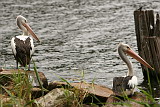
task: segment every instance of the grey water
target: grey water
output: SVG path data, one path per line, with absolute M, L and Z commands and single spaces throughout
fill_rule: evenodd
M 49 81 L 58 81 L 60 76 L 70 82 L 75 82 L 83 80 L 87 82 L 91 82 L 94 81 L 94 83 L 106 86 L 112 88 L 112 81 L 115 76 L 122 76 L 126 75 L 128 69 L 124 62 L 119 58 L 117 51 L 117 45 L 122 42 L 129 44 L 137 53 L 137 44 L 135 31 L 133 11 L 141 7 L 142 5 L 144 9 L 152 9 L 157 12 L 159 12 L 160 4 L 159 0 L 92 0 L 0 0 L 0 58 L 0 67 L 8 69 L 16 67 L 16 63 L 13 56 L 10 44 L 11 38 L 18 35 L 20 35 L 23 33 L 17 28 L 15 19 L 19 14 L 27 18 L 29 24 L 33 30 L 40 39 L 41 43 L 34 41 L 36 49 L 33 59 L 37 67 L 38 71 L 42 72 L 45 74 Z M 130 58 L 133 63 L 135 74 L 138 78 L 140 84 L 143 80 L 143 76 L 140 64 L 134 59 Z

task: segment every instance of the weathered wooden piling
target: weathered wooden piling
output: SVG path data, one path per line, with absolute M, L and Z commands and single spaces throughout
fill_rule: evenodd
M 160 20 L 158 12 L 155 19 L 154 15 L 155 17 L 154 13 L 155 14 L 153 10 L 135 10 L 134 12 L 135 28 L 137 40 L 137 43 L 139 54 L 142 58 L 144 58 L 153 68 L 154 66 L 155 72 L 151 71 L 153 70 L 148 69 L 151 72 L 149 72 L 151 80 L 152 79 L 157 79 L 157 77 L 160 77 Z M 147 68 L 146 69 L 143 65 L 142 67 L 143 71 L 144 79 L 147 79 Z

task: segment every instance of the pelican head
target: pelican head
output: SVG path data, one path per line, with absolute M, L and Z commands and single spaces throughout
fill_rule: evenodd
M 126 54 L 137 60 L 139 62 L 148 68 L 152 69 L 153 70 L 155 69 L 153 68 L 143 59 L 131 49 L 129 45 L 122 43 L 120 43 L 118 47 L 118 52 L 120 56 L 125 63 L 128 63 L 128 61 L 126 61 L 127 57 L 126 59 Z
M 118 49 L 122 50 L 126 55 L 127 53 L 125 52 L 128 52 L 126 51 L 131 49 L 129 45 L 127 44 L 121 43 L 118 45 Z
M 38 37 L 37 37 L 31 28 L 28 24 L 26 18 L 20 15 L 19 16 L 18 15 L 16 19 L 17 25 L 23 32 L 23 35 L 27 35 L 27 37 L 30 33 L 34 39 L 35 38 L 37 41 L 41 42 L 40 41 Z

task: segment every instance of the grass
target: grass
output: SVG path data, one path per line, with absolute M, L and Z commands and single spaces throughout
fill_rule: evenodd
M 83 104 L 92 105 L 104 105 L 104 103 L 99 100 L 95 95 L 91 94 L 86 91 L 79 89 L 78 89 L 74 87 L 65 79 L 57 75 L 58 79 L 59 77 L 61 81 L 67 84 L 67 85 L 62 86 L 62 87 L 64 90 L 65 95 L 68 106 L 69 107 L 82 107 L 85 105 Z M 80 72 L 80 78 L 77 80 L 81 81 L 78 83 L 86 83 L 85 78 L 84 80 L 85 74 L 84 70 L 83 70 L 78 72 Z M 90 87 L 94 89 L 94 84 L 95 78 L 93 78 L 92 83 L 91 81 L 92 87 Z M 72 91 L 72 96 L 71 94 Z
M 32 99 L 32 89 L 33 87 L 31 82 L 32 82 L 29 78 L 29 76 L 27 72 L 22 73 L 19 69 L 18 72 L 19 73 L 14 73 L 11 75 L 1 75 L 0 77 L 0 81 L 5 81 L 0 83 L 0 96 L 2 93 L 3 97 L 1 95 L 0 100 L 0 107 L 6 107 L 4 106 L 8 107 L 12 106 L 23 107 L 29 107 L 27 106 L 31 107 L 35 101 L 35 99 Z M 42 84 L 39 77 L 35 63 L 33 61 L 34 67 L 34 71 L 36 75 L 36 77 L 39 83 L 40 87 L 42 90 L 42 96 L 44 95 L 44 91 L 49 91 L 45 89 Z M 27 65 L 24 69 L 26 72 L 28 69 Z M 4 98 L 5 97 L 7 98 Z
M 23 107 L 28 106 L 26 105 L 31 104 L 29 103 L 34 101 L 31 98 L 31 92 L 32 86 L 26 74 L 19 73 L 21 72 L 19 70 L 17 74 L 12 74 L 14 75 L 10 76 L 7 77 L 11 79 L 8 81 L 12 81 L 11 82 L 9 86 L 5 86 L 4 84 L 4 86 L 0 85 L 1 90 L 1 94 L 3 94 L 7 95 L 8 100 L 3 103 L 1 100 L 1 105 L 0 105 L 1 107 L 8 106 L 15 106 L 22 107 L 23 104 Z M 8 80 L 7 78 L 6 81 Z
M 60 78 L 63 83 L 64 81 L 67 85 L 61 87 L 64 88 L 64 91 L 67 103 L 67 106 L 76 107 L 83 107 L 83 103 L 84 99 L 88 96 L 88 93 L 84 91 L 77 89 L 71 86 L 71 84 L 65 79 L 59 76 L 57 77 Z M 84 71 L 81 72 L 81 78 L 82 76 L 81 82 L 84 82 Z M 71 94 L 72 91 L 72 96 Z
M 120 101 L 117 103 L 111 103 L 117 105 L 122 105 L 122 106 L 126 105 L 130 107 L 135 106 L 137 105 L 131 105 L 130 103 L 134 102 L 134 104 L 138 104 L 143 106 L 146 107 L 156 107 L 160 106 L 158 103 L 159 101 L 160 103 L 160 99 L 158 100 L 157 100 L 154 98 L 156 93 L 153 92 L 153 85 L 152 83 L 153 79 L 151 82 L 150 76 L 148 70 L 146 71 L 147 73 L 147 79 L 148 77 L 147 82 L 148 82 L 146 87 L 148 88 L 146 89 L 145 90 L 140 87 L 137 86 L 137 87 L 140 91 L 142 94 L 143 96 L 144 94 L 145 98 L 141 98 L 140 102 L 139 100 L 135 100 L 131 98 L 130 98 L 127 96 L 125 95 L 121 97 L 125 100 L 123 100 L 118 97 L 116 97 L 114 98 Z M 159 79 L 158 78 L 156 74 L 157 83 L 160 83 Z M 158 85 L 160 84 L 155 84 Z
M 10 80 L 13 82 L 4 84 L 6 83 L 0 85 L 0 94 L 7 95 L 8 100 L 7 101 L 3 101 L 1 95 L 0 98 L 0 107 L 10 107 L 14 106 L 21 107 L 32 107 L 32 105 L 36 102 L 35 99 L 32 99 L 32 87 L 33 89 L 31 82 L 28 78 L 28 76 L 27 74 L 23 74 L 19 71 L 17 74 L 13 74 L 13 76 L 9 76 L 6 78 Z M 65 79 L 59 76 L 58 76 L 61 80 L 67 84 L 61 88 L 63 88 L 66 103 L 65 104 L 69 107 L 83 107 L 84 105 L 84 104 L 96 106 L 102 106 L 108 104 L 109 104 L 109 103 L 107 103 L 98 97 L 85 91 L 72 87 L 70 83 Z M 158 100 L 158 101 L 154 99 L 154 95 L 152 89 L 152 87 L 149 74 L 148 75 L 148 90 L 145 90 L 138 87 L 143 94 L 145 95 L 146 99 L 142 101 L 140 101 L 134 100 L 125 95 L 123 96 L 123 100 L 120 98 L 116 97 L 114 97 L 120 101 L 115 103 L 110 103 L 110 104 L 117 105 L 120 105 L 131 106 L 131 102 L 142 105 L 146 107 L 155 107 L 159 106 L 157 102 L 159 102 L 160 100 Z M 37 69 L 35 63 L 34 65 L 34 70 L 42 90 L 42 96 L 44 95 L 44 91 L 49 91 L 45 89 L 41 83 L 40 79 L 38 75 Z M 83 71 L 81 71 L 81 77 L 80 82 L 85 82 L 84 78 L 85 76 L 85 72 Z M 94 86 L 95 78 L 91 81 L 92 87 L 94 90 Z M 7 77 L 2 75 L 0 78 L 1 79 L 4 81 L 6 81 L 2 79 Z M 8 84 L 12 84 L 10 88 L 6 87 Z

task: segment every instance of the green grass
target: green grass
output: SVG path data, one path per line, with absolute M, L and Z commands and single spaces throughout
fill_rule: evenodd
M 68 99 L 69 104 L 73 106 L 74 105 L 76 107 L 83 107 L 83 104 L 94 105 L 98 105 L 103 106 L 107 104 L 108 104 L 110 103 L 106 103 L 102 101 L 94 95 L 88 93 L 81 90 L 75 89 L 77 88 L 72 88 L 72 87 L 69 82 L 65 79 L 61 77 L 58 76 L 64 83 L 65 81 L 68 86 L 63 87 L 65 90 L 66 95 L 66 99 Z M 142 105 L 146 107 L 155 107 L 160 106 L 154 98 L 154 95 L 152 89 L 152 83 L 150 79 L 149 72 L 148 74 L 148 90 L 141 89 L 140 87 L 137 87 L 146 98 L 141 101 L 137 101 L 128 97 L 127 95 L 122 96 L 123 98 L 123 100 L 117 97 L 115 98 L 119 100 L 119 102 L 113 103 L 110 104 L 117 105 L 127 106 L 129 107 L 134 106 L 130 104 L 133 102 L 134 102 L 134 103 Z M 81 77 L 80 82 L 85 82 L 84 78 L 85 76 L 85 72 L 83 71 L 81 71 Z M 69 100 L 69 95 L 70 97 L 69 93 L 71 91 L 72 91 L 74 95 L 75 96 L 70 99 Z M 92 87 L 94 90 L 94 85 L 95 79 L 94 77 L 92 81 L 91 85 L 92 83 Z M 86 101 L 87 98 L 90 98 L 91 101 L 87 102 Z
M 139 101 L 132 99 L 125 95 L 124 95 L 121 97 L 125 100 L 123 100 L 118 97 L 116 97 L 114 98 L 120 101 L 116 103 L 112 103 L 112 104 L 117 105 L 124 105 L 122 106 L 126 105 L 130 107 L 130 106 L 134 106 L 135 105 L 130 105 L 131 102 L 135 102 L 136 103 L 144 106 L 145 107 L 159 107 L 160 105 L 157 103 L 160 102 L 160 100 L 158 100 L 158 101 L 154 98 L 156 93 L 153 92 L 153 84 L 149 74 L 149 72 L 147 69 L 146 73 L 147 71 L 147 78 L 148 78 L 146 82 L 148 82 L 146 87 L 147 87 L 145 90 L 140 87 L 137 86 L 137 87 L 140 91 L 145 97 L 144 99 L 141 99 L 141 101 Z M 160 83 L 159 79 L 158 78 L 156 74 L 155 76 L 157 80 L 157 82 L 155 83 Z M 159 85 L 159 84 L 155 84 L 158 85 Z
M 7 102 L 3 102 L 1 98 L 0 96 L 0 107 L 12 107 L 16 105 L 16 106 L 21 107 L 32 107 L 33 103 L 37 102 L 34 100 L 36 99 L 32 99 L 31 92 L 32 94 L 32 87 L 33 89 L 31 82 L 28 78 L 28 77 L 27 73 L 21 74 L 20 71 L 16 74 L 13 74 L 13 76 L 8 76 L 7 78 L 13 81 L 9 84 L 12 84 L 12 88 L 8 88 L 4 85 L 8 85 L 8 83 L 6 84 L 0 85 L 0 94 L 8 95 L 9 100 Z M 68 85 L 63 86 L 65 98 L 66 104 L 69 107 L 82 107 L 85 105 L 83 104 L 91 105 L 96 106 L 94 105 L 102 106 L 108 104 L 100 99 L 96 96 L 85 91 L 77 89 L 71 86 L 70 81 L 69 83 L 66 79 L 59 76 L 58 76 L 61 80 L 62 81 L 66 83 Z M 140 90 L 146 97 L 147 98 L 142 101 L 137 101 L 132 99 L 125 95 L 124 94 L 123 99 L 125 99 L 125 102 L 121 99 L 117 97 L 115 98 L 120 100 L 118 101 L 120 102 L 112 103 L 110 104 L 117 105 L 121 105 L 130 106 L 132 105 L 129 103 L 133 102 L 142 105 L 146 107 L 155 107 L 160 106 L 160 105 L 157 104 L 158 101 L 154 99 L 154 94 L 152 88 L 152 83 L 150 79 L 149 72 L 148 74 L 148 89 L 146 90 L 142 89 L 138 87 Z M 40 79 L 38 75 L 37 69 L 35 63 L 34 65 L 34 71 L 36 75 L 40 85 L 40 87 L 42 90 L 42 95 L 44 95 L 44 91 L 49 91 L 45 89 L 41 83 Z M 79 71 L 81 76 L 80 80 L 80 82 L 85 82 L 85 74 L 84 69 L 83 71 Z M 92 87 L 94 90 L 94 83 L 96 79 L 97 78 L 93 78 L 92 83 L 91 81 Z M 5 77 L 2 75 L 0 78 L 0 80 Z
M 1 90 L 1 94 L 9 95 L 8 96 L 9 100 L 6 102 L 5 103 L 1 102 L 1 106 L 3 107 L 4 106 L 12 106 L 10 105 L 21 107 L 23 104 L 23 107 L 24 107 L 31 102 L 33 102 L 33 100 L 31 98 L 31 91 L 32 85 L 30 83 L 28 78 L 26 74 L 19 73 L 21 72 L 19 71 L 18 70 L 18 74 L 14 74 L 11 76 L 8 77 L 11 79 L 11 82 L 9 86 L 10 87 L 9 89 L 7 88 L 8 86 L 4 86 L 0 85 Z
M 18 73 L 14 73 L 13 75 L 1 75 L 0 78 L 0 94 L 5 95 L 5 97 L 7 97 L 8 100 L 6 101 L 2 101 L 6 98 L 1 97 L 0 98 L 0 107 L 8 107 L 12 106 L 11 107 L 15 106 L 20 107 L 29 107 L 27 106 L 31 107 L 35 101 L 36 100 L 32 99 L 32 89 L 33 87 L 31 83 L 32 81 L 27 77 L 29 77 L 27 72 L 28 68 L 27 65 L 24 69 L 27 71 L 23 73 L 22 74 L 20 70 L 18 70 Z M 40 87 L 42 90 L 42 95 L 44 95 L 44 90 L 47 91 L 49 91 L 43 88 L 45 87 L 43 87 L 39 77 L 35 63 L 33 61 L 34 65 L 34 71 L 36 75 L 36 77 L 40 85 Z M 6 85 L 5 83 L 6 81 Z M 2 82 L 3 81 L 5 82 Z

